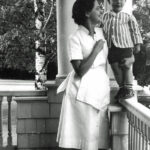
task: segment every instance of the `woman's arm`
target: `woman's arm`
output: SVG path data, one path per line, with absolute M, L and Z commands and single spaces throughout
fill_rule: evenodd
M 93 48 L 92 52 L 91 53 L 86 59 L 80 60 L 72 60 L 71 62 L 74 69 L 76 73 L 79 77 L 82 77 L 89 69 L 92 65 L 95 59 L 99 52 L 103 49 L 104 43 L 104 41 L 102 40 L 98 40 L 100 41 L 97 41 Z

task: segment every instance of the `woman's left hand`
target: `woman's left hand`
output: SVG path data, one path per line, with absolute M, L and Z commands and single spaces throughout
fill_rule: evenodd
M 121 68 L 127 68 L 127 69 L 131 67 L 135 60 L 134 55 L 131 56 L 133 57 L 125 58 L 121 61 L 119 65 L 120 65 Z

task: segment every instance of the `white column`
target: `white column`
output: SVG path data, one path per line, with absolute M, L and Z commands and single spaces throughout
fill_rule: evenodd
M 57 11 L 57 52 L 58 70 L 57 79 L 61 78 L 65 78 L 66 76 L 71 70 L 72 69 L 70 64 L 69 61 L 67 49 L 68 38 L 70 34 L 74 32 L 77 27 L 74 22 L 72 18 L 72 7 L 75 0 L 57 0 L 57 5 L 56 3 Z

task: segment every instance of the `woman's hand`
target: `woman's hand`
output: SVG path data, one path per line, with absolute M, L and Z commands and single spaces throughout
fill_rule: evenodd
M 103 49 L 105 41 L 101 39 L 99 40 L 95 43 L 93 51 L 95 51 L 97 54 Z
M 129 69 L 134 62 L 135 60 L 134 55 L 131 56 L 133 57 L 125 58 L 121 61 L 119 65 L 120 65 L 121 68 L 124 68 Z
M 79 77 L 82 77 L 89 69 L 92 65 L 95 59 L 99 52 L 103 49 L 105 41 L 101 40 L 97 41 L 93 48 L 92 52 L 90 54 L 86 59 L 80 60 L 72 60 L 71 62 L 74 69 L 76 73 Z

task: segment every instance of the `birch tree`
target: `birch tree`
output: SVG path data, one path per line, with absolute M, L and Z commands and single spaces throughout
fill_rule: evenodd
M 53 0 L 51 0 L 51 5 L 48 17 L 46 19 L 45 10 L 45 6 L 47 5 L 47 1 L 45 0 L 34 0 L 35 19 L 35 24 L 37 32 L 37 38 L 35 42 L 35 50 L 36 48 L 35 57 L 35 67 L 36 71 L 35 78 L 35 88 L 39 90 L 41 90 L 45 89 L 45 88 L 44 84 L 47 79 L 47 73 L 46 56 L 46 51 L 47 39 L 46 28 L 50 20 L 53 9 Z

